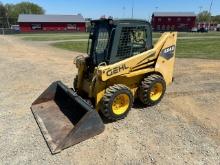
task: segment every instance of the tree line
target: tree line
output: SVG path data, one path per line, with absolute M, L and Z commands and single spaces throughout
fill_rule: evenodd
M 212 16 L 210 12 L 206 11 L 204 11 L 200 12 L 197 16 L 197 22 L 209 22 L 213 23 L 220 24 L 220 15 L 214 16 Z
M 44 14 L 45 12 L 45 10 L 40 6 L 34 3 L 28 2 L 23 2 L 15 4 L 3 4 L 1 1 L 0 4 L 0 28 L 10 28 L 12 24 L 17 24 L 17 21 L 19 14 Z

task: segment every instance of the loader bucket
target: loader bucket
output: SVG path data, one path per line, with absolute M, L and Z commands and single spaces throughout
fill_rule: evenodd
M 50 149 L 52 154 L 57 153 L 64 149 L 81 142 L 94 136 L 104 131 L 104 125 L 98 113 L 86 102 L 71 89 L 67 88 L 64 84 L 59 81 L 51 84 L 32 104 L 31 109 L 39 127 Z

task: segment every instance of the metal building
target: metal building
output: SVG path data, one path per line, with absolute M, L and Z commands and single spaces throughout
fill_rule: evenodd
M 76 31 L 81 32 L 85 32 L 86 30 L 86 24 L 85 20 L 82 15 L 78 14 L 79 15 L 42 15 L 24 14 L 20 14 L 18 18 L 18 22 L 20 26 L 20 31 L 23 32 L 39 32 L 58 31 L 64 31 L 68 32 L 68 31 L 72 32 Z
M 196 24 L 196 14 L 193 12 L 154 12 L 152 16 L 152 21 L 151 21 L 154 31 L 191 31 L 194 26 L 195 28 Z

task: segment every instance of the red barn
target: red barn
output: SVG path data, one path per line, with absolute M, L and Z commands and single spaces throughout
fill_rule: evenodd
M 85 32 L 86 30 L 86 24 L 85 20 L 82 15 L 78 14 L 79 15 L 42 15 L 24 14 L 20 14 L 18 18 L 18 22 L 20 27 L 20 31 L 23 32 L 42 32 L 55 31 L 78 32 Z
M 192 12 L 154 12 L 152 16 L 152 26 L 155 32 L 156 31 L 191 31 L 194 26 L 195 28 L 196 24 L 196 14 Z

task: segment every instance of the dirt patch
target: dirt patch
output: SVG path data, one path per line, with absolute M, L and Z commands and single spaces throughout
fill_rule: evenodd
M 15 37 L 11 36 L 0 36 L 0 76 L 1 80 L 0 87 L 1 90 L 0 95 L 0 159 L 2 164 L 220 164 L 220 119 L 220 104 L 219 100 L 220 94 L 220 61 L 189 59 L 177 59 L 175 71 L 175 82 L 169 87 L 166 95 L 162 101 L 158 106 L 145 108 L 133 108 L 126 119 L 113 123 L 107 124 L 104 133 L 91 139 L 65 150 L 59 154 L 52 156 L 41 134 L 30 110 L 30 105 L 45 88 L 54 81 L 59 80 L 72 87 L 72 80 L 76 73 L 76 70 L 73 65 L 73 60 L 79 53 L 70 52 L 53 48 L 43 44 L 22 41 Z

